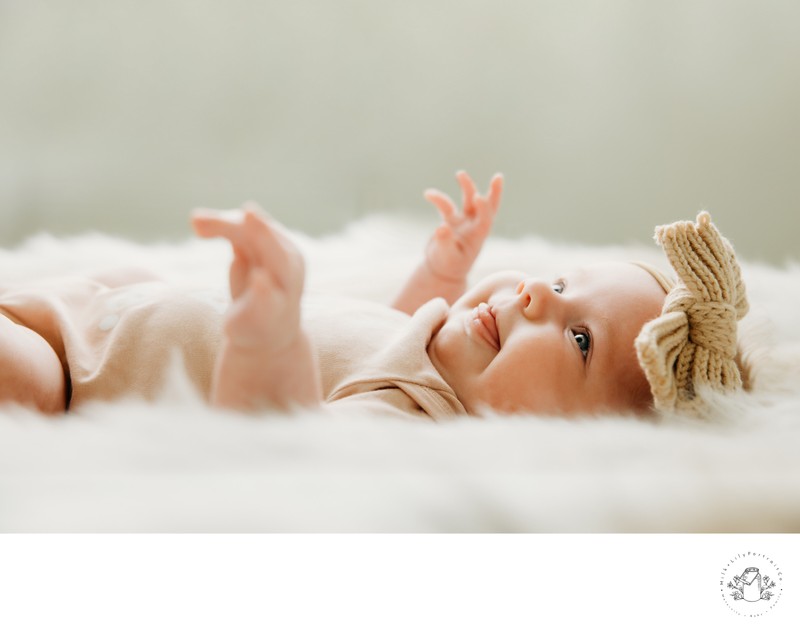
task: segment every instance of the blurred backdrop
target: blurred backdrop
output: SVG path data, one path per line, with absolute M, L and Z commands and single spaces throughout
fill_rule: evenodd
M 536 233 L 558 240 L 604 243 L 649 242 L 654 224 L 690 217 L 706 207 L 746 258 L 777 263 L 799 259 L 800 193 L 800 3 L 795 0 L 675 0 L 667 3 L 638 0 L 403 0 L 223 0 L 0 0 L 0 245 L 11 246 L 44 229 L 59 236 L 97 230 L 145 241 L 188 237 L 187 213 L 193 206 L 230 207 L 254 198 L 288 225 L 317 236 L 377 210 L 436 217 L 420 194 L 429 185 L 457 194 L 454 170 L 466 167 L 484 187 L 495 170 L 507 174 L 507 189 L 497 234 Z

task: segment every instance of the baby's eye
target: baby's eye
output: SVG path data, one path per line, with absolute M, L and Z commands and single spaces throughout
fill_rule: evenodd
M 575 338 L 577 344 L 583 355 L 585 360 L 587 356 L 591 346 L 591 340 L 590 336 L 588 332 L 580 331 L 574 331 L 573 334 Z
M 561 294 L 564 291 L 565 285 L 563 281 L 557 281 L 552 284 L 552 288 L 554 292 Z

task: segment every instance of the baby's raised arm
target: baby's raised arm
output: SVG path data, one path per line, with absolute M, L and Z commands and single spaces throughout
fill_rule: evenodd
M 211 403 L 224 407 L 247 410 L 269 407 L 313 406 L 321 402 L 320 376 L 308 337 L 301 328 L 300 305 L 304 281 L 304 261 L 299 251 L 277 222 L 269 218 L 255 204 L 245 204 L 244 210 L 217 212 L 198 210 L 193 213 L 192 226 L 200 237 L 223 237 L 233 245 L 234 258 L 230 270 L 231 304 L 225 318 L 223 344 L 216 362 L 212 383 Z
M 473 265 L 491 228 L 500 203 L 503 185 L 503 175 L 497 174 L 493 177 L 486 195 L 481 195 L 469 175 L 463 171 L 458 171 L 457 176 L 463 195 L 461 213 L 449 196 L 435 189 L 425 191 L 425 197 L 437 207 L 443 220 L 436 230 L 427 245 L 424 257 L 391 305 L 409 314 L 415 312 L 421 305 L 435 297 L 444 297 L 451 305 L 463 294 L 467 286 L 467 276 Z

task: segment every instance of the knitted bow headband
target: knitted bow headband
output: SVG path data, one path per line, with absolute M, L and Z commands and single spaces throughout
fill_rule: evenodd
M 662 247 L 677 276 L 677 283 L 668 293 L 660 316 L 644 326 L 635 342 L 638 358 L 648 380 L 657 410 L 663 412 L 674 411 L 702 416 L 707 410 L 701 395 L 702 386 L 720 393 L 734 392 L 742 387 L 742 378 L 736 360 L 737 350 L 737 322 L 748 312 L 748 304 L 739 266 L 732 246 L 718 231 L 707 212 L 703 211 L 697 217 L 697 222 L 681 221 L 656 228 L 655 239 Z

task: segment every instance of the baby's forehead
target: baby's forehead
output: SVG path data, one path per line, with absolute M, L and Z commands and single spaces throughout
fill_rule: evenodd
M 624 284 L 628 285 L 632 283 L 636 284 L 649 285 L 654 280 L 651 272 L 634 262 L 626 261 L 603 261 L 578 266 L 565 270 L 561 276 L 576 283 L 605 285 Z
M 634 262 L 622 260 L 601 260 L 568 267 L 566 271 L 575 274 L 587 274 L 600 273 L 608 271 L 626 272 L 634 272 L 639 268 Z

